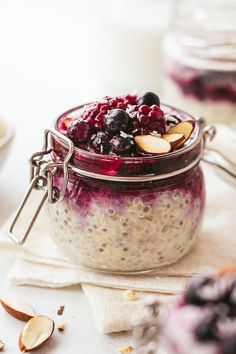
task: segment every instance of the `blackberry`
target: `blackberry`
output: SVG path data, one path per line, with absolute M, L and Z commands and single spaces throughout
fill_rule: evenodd
M 89 140 L 93 133 L 93 128 L 86 122 L 82 120 L 77 120 L 75 121 L 74 121 L 68 126 L 67 131 L 67 136 L 77 145 L 81 143 L 87 142 Z
M 134 143 L 132 138 L 130 137 L 118 136 L 114 136 L 111 140 L 110 142 L 111 146 L 111 152 L 117 155 L 123 156 L 131 153 L 134 148 Z
M 155 93 L 151 92 L 146 92 L 146 93 L 139 97 L 137 101 L 137 104 L 140 105 L 145 105 L 150 106 L 155 105 L 160 106 L 160 100 L 158 96 Z
M 90 139 L 89 145 L 89 149 L 92 153 L 93 152 L 100 154 L 105 154 L 109 153 L 110 148 L 109 139 L 108 135 L 106 133 L 102 132 L 98 132 L 95 136 Z

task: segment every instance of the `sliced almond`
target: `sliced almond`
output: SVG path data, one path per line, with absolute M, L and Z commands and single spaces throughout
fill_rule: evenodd
M 162 138 L 151 135 L 144 135 L 140 136 L 136 136 L 134 140 L 135 140 L 136 145 L 142 150 L 148 153 L 159 154 L 163 154 L 168 152 L 171 150 L 171 146 L 169 142 L 166 140 Z
M 5 346 L 5 343 L 4 342 L 0 340 L 0 351 L 4 351 L 3 350 Z
M 174 148 L 184 141 L 185 140 L 185 136 L 182 134 L 174 133 L 170 134 L 172 133 L 168 133 L 166 134 L 165 134 L 161 137 L 163 138 L 169 142 L 171 144 L 172 148 Z
M 57 326 L 57 329 L 60 331 L 64 331 L 65 327 L 65 326 L 64 322 L 60 322 Z
M 10 296 L 6 297 L 1 297 L 0 302 L 3 307 L 9 314 L 18 319 L 23 321 L 27 321 L 29 320 L 36 315 L 36 314 L 32 307 L 27 303 L 21 299 L 18 298 L 13 296 Z
M 62 306 L 60 306 L 57 312 L 58 315 L 61 316 L 63 315 L 65 307 L 63 304 Z
M 193 131 L 195 126 L 195 122 L 193 121 L 183 121 L 172 127 L 168 130 L 168 134 L 183 134 L 184 136 L 184 140 L 183 140 L 178 144 L 174 147 L 178 148 L 182 146 L 188 140 L 191 135 Z
M 54 331 L 54 327 L 55 327 L 53 320 L 45 316 L 36 316 L 28 321 L 21 333 L 19 339 L 19 347 L 22 353 L 23 352 L 29 352 L 39 348 L 40 347 L 50 338 Z

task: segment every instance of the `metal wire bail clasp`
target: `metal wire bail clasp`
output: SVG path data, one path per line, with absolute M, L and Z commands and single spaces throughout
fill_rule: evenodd
M 30 159 L 30 163 L 31 167 L 30 172 L 30 176 L 31 182 L 28 190 L 9 228 L 8 233 L 12 240 L 18 245 L 23 245 L 28 237 L 46 200 L 50 203 L 54 203 L 63 200 L 65 195 L 68 181 L 68 165 L 74 151 L 74 146 L 72 141 L 54 129 L 47 129 L 44 134 L 45 140 L 43 150 L 38 152 L 34 153 Z M 50 153 L 52 152 L 52 148 L 50 148 L 50 140 L 52 137 L 56 137 L 62 145 L 68 149 L 67 153 L 63 161 L 54 162 L 50 158 Z M 59 169 L 59 167 L 63 174 L 63 183 L 60 191 L 53 183 L 53 179 Z M 30 200 L 34 191 L 42 191 L 36 194 L 39 196 L 37 202 L 36 199 Z M 26 211 L 28 204 L 29 204 L 29 209 L 27 213 Z

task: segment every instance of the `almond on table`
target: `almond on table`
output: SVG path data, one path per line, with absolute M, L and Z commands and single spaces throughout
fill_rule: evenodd
M 55 327 L 53 320 L 45 316 L 36 316 L 28 321 L 21 333 L 19 339 L 19 347 L 22 353 L 23 352 L 29 352 L 37 349 L 46 343 L 46 342 L 52 335 L 54 331 L 54 327 Z
M 3 350 L 5 346 L 5 343 L 1 340 L 0 341 L 0 351 L 4 351 Z
M 64 322 L 60 322 L 57 326 L 57 329 L 60 331 L 64 331 L 65 327 L 65 326 Z
M 2 297 L 0 300 L 1 305 L 2 305 L 6 312 L 7 312 L 12 316 L 18 319 L 23 321 L 27 321 L 29 320 L 36 315 L 36 314 L 32 307 L 27 303 L 25 301 L 14 296 L 9 296 L 5 297 Z

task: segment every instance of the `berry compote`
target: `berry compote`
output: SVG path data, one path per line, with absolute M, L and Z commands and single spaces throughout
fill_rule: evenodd
M 52 237 L 71 261 L 99 270 L 111 272 L 139 272 L 152 269 L 175 262 L 189 251 L 196 240 L 203 214 L 205 198 L 204 178 L 199 163 L 202 155 L 203 143 L 201 126 L 190 115 L 161 104 L 159 98 L 155 93 L 148 92 L 141 96 L 128 95 L 114 98 L 106 97 L 100 101 L 73 109 L 63 114 L 57 119 L 55 128 L 72 140 L 75 146 L 69 169 L 69 180 L 64 200 L 48 206 L 49 212 L 52 222 Z M 67 151 L 65 146 L 58 138 L 52 138 L 52 156 L 55 161 L 62 161 Z M 54 182 L 60 190 L 63 180 L 63 174 L 58 173 L 54 178 Z

